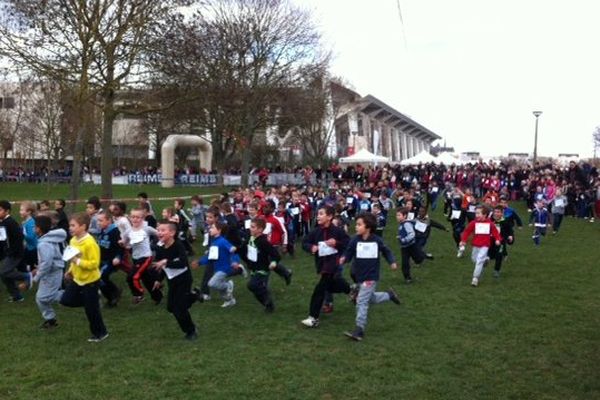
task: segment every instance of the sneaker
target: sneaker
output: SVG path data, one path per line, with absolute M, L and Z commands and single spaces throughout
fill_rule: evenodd
M 391 301 L 396 304 L 399 305 L 401 304 L 400 298 L 399 297 L 394 289 L 395 288 L 390 287 L 387 292 L 390 298 L 390 302 Z
M 465 250 L 465 246 L 460 246 L 458 251 L 457 254 L 457 258 L 461 258 L 463 255 Z
M 202 298 L 203 302 L 209 301 L 211 300 L 211 296 L 207 294 L 202 294 Z
M 194 331 L 185 335 L 185 339 L 189 341 L 193 341 L 197 340 L 198 337 L 197 332 L 195 329 Z
M 139 304 L 144 301 L 144 296 L 134 296 L 132 299 L 132 304 L 136 305 Z
M 54 328 L 58 326 L 58 323 L 56 319 L 48 319 L 50 320 L 46 320 L 40 325 L 40 329 L 49 329 Z
M 291 284 L 293 272 L 292 270 L 288 270 L 288 274 L 284 277 L 286 285 L 287 286 L 289 286 Z
M 244 266 L 244 265 L 240 263 L 239 265 L 239 269 L 240 268 L 242 272 L 242 275 L 244 278 L 248 278 L 249 275 L 247 270 Z
M 24 297 L 19 295 L 18 297 L 9 297 L 8 300 L 9 303 L 19 303 L 24 301 Z
M 235 298 L 232 297 L 231 299 L 224 302 L 221 306 L 222 308 L 226 308 L 231 307 L 237 304 Z
M 425 256 L 425 258 L 429 260 L 433 260 L 434 258 L 434 256 L 430 253 L 426 253 Z
M 595 221 L 594 217 L 591 217 L 589 220 L 590 223 L 593 223 Z
M 196 301 L 202 303 L 204 302 L 204 296 L 206 296 L 202 294 L 200 289 L 197 287 L 196 287 L 191 290 L 192 295 L 194 296 Z
M 88 338 L 88 342 L 93 342 L 95 343 L 103 341 L 109 336 L 108 332 L 105 333 L 99 336 L 95 336 L 95 335 Z
M 405 279 L 405 284 L 411 284 L 413 283 L 413 279 L 411 278 L 407 278 L 409 279 Z
M 302 324 L 307 327 L 311 328 L 315 328 L 319 326 L 319 320 L 311 316 L 309 316 L 309 317 L 301 321 L 301 325 Z
M 265 312 L 271 314 L 269 313 L 273 313 L 275 311 L 275 307 L 273 303 L 267 303 L 269 304 L 265 305 Z
M 324 304 L 322 308 L 322 313 L 326 314 L 330 314 L 332 313 L 334 309 L 333 304 Z
M 478 278 L 473 278 L 471 284 L 471 286 L 476 287 L 478 286 Z
M 494 270 L 493 276 L 496 278 L 499 278 L 500 276 L 500 271 Z
M 364 337 L 364 332 L 362 328 L 358 327 L 356 327 L 353 331 L 349 332 L 351 331 L 344 332 L 344 335 L 356 341 L 362 341 Z

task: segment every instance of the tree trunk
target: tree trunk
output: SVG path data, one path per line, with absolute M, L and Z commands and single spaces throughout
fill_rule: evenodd
M 75 210 L 76 204 L 74 202 L 78 200 L 81 170 L 81 161 L 83 150 L 83 140 L 85 128 L 84 129 L 84 125 L 80 120 L 80 125 L 77 130 L 74 149 L 73 158 L 72 172 L 70 194 L 70 200 L 72 201 L 68 208 L 72 214 Z M 82 106 L 80 106 L 80 110 L 84 110 Z
M 102 199 L 112 199 L 113 196 L 112 185 L 113 153 L 112 148 L 113 125 L 116 115 L 114 109 L 114 91 L 110 89 L 104 93 L 103 122 L 102 143 L 101 162 Z

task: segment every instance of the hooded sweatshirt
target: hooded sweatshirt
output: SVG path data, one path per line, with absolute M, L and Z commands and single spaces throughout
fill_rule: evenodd
M 65 231 L 59 228 L 51 230 L 39 238 L 37 246 L 38 258 L 38 264 L 37 273 L 34 278 L 34 282 L 38 282 L 46 276 L 55 271 L 64 269 L 65 264 L 62 258 L 62 252 L 67 235 Z

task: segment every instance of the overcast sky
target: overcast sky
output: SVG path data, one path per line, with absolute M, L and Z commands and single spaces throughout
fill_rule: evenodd
M 499 1 L 477 0 L 399 0 L 404 24 L 401 24 L 397 0 L 295 0 L 313 11 L 328 45 L 334 52 L 333 72 L 346 78 L 361 95 L 372 94 L 411 117 L 441 136 L 458 151 L 479 151 L 485 155 L 506 154 L 510 152 L 533 152 L 535 118 L 531 112 L 540 109 L 538 151 L 540 155 L 555 156 L 559 153 L 578 153 L 585 158 L 592 154 L 592 131 L 600 123 L 600 0 L 509 0 Z

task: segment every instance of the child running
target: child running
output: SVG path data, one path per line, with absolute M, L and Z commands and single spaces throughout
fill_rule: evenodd
M 38 267 L 33 280 L 38 283 L 38 289 L 36 295 L 36 302 L 44 320 L 40 327 L 43 329 L 50 329 L 59 326 L 56 317 L 56 313 L 53 308 L 52 304 L 60 301 L 62 294 L 61 287 L 63 279 L 64 262 L 62 258 L 62 248 L 67 236 L 63 229 L 52 229 L 52 223 L 51 218 L 45 215 L 35 216 L 35 231 L 38 236 L 37 247 L 38 257 Z
M 263 233 L 266 226 L 265 220 L 261 218 L 254 218 L 250 224 L 250 237 L 248 243 L 243 245 L 240 252 L 241 256 L 248 264 L 250 271 L 250 279 L 248 283 L 248 288 L 265 308 L 265 312 L 270 313 L 274 312 L 274 305 L 269 287 L 268 288 L 270 271 L 276 267 L 280 259 L 280 256 L 276 248 L 270 244 L 266 235 Z
M 472 260 L 475 265 L 471 285 L 477 288 L 485 265 L 489 259 L 488 252 L 492 237 L 494 238 L 496 247 L 501 245 L 501 237 L 495 225 L 490 219 L 486 218 L 486 213 L 483 207 L 479 206 L 475 210 L 475 219 L 468 224 L 462 235 L 460 245 L 462 249 L 465 246 L 471 235 L 473 235 L 472 244 Z
M 397 266 L 393 255 L 380 236 L 374 234 L 377 228 L 377 219 L 372 213 L 361 213 L 356 219 L 356 236 L 352 238 L 340 260 L 340 264 L 353 261 L 351 269 L 351 274 L 359 286 L 359 290 L 356 299 L 356 328 L 350 332 L 345 332 L 345 335 L 356 341 L 361 341 L 364 337 L 364 332 L 367 322 L 368 309 L 370 303 L 376 304 L 384 302 L 391 301 L 399 305 L 400 301 L 393 287 L 385 292 L 376 292 L 377 285 L 380 278 L 380 252 L 385 257 L 392 270 L 396 270 Z
M 402 271 L 406 284 L 410 284 L 414 282 L 411 273 L 410 259 L 412 258 L 415 263 L 419 265 L 424 261 L 426 257 L 422 250 L 416 242 L 416 235 L 413 222 L 408 219 L 409 211 L 409 207 L 404 207 L 397 210 L 396 218 L 399 224 L 397 239 L 399 240 L 401 248 L 402 264 Z
M 326 292 L 350 294 L 350 287 L 348 283 L 341 274 L 338 274 L 340 254 L 345 251 L 349 240 L 347 233 L 341 228 L 333 225 L 332 221 L 334 217 L 334 209 L 330 205 L 319 209 L 317 215 L 317 220 L 318 226 L 309 233 L 303 240 L 303 249 L 308 252 L 314 255 L 317 272 L 320 276 L 320 280 L 315 287 L 310 301 L 309 312 L 309 316 L 300 322 L 311 329 L 319 326 L 319 318 Z
M 233 296 L 234 282 L 227 279 L 234 265 L 239 263 L 239 256 L 235 255 L 236 248 L 222 236 L 226 229 L 226 224 L 219 222 L 215 222 L 209 229 L 209 233 L 212 239 L 207 253 L 199 261 L 199 265 L 205 265 L 212 264 L 214 272 L 208 283 L 208 287 L 212 289 L 217 290 L 225 301 L 221 307 L 226 308 L 236 305 L 236 300 Z
M 152 263 L 152 252 L 150 244 L 150 237 L 156 237 L 158 231 L 144 224 L 144 213 L 142 209 L 137 208 L 130 211 L 131 229 L 121 235 L 124 246 L 131 249 L 133 265 L 127 276 L 127 282 L 133 296 L 133 303 L 138 304 L 144 300 L 144 290 L 139 282 L 141 281 L 150 294 L 153 301 L 157 306 L 162 301 L 163 295 L 160 289 L 153 286 L 156 279 L 155 273 L 149 268 Z
M 66 249 L 62 258 L 70 264 L 65 276 L 67 284 L 61 299 L 61 304 L 68 307 L 84 307 L 92 335 L 87 341 L 92 342 L 100 342 L 106 339 L 109 335 L 101 315 L 98 295 L 100 276 L 100 249 L 94 238 L 87 231 L 91 218 L 85 213 L 79 213 L 72 216 L 69 222 L 69 227 L 72 237 L 70 241 L 70 247 Z
M 177 238 L 178 227 L 175 223 L 163 220 L 159 224 L 157 230 L 159 241 L 159 246 L 157 247 L 153 265 L 154 270 L 161 272 L 154 284 L 154 291 L 160 290 L 162 279 L 166 276 L 168 284 L 167 310 L 174 315 L 181 329 L 185 334 L 185 339 L 192 341 L 197 339 L 197 330 L 195 325 L 192 320 L 189 310 L 193 303 L 201 298 L 196 291 L 192 290 L 192 284 L 193 280 L 191 272 L 189 268 L 186 250 L 184 246 Z

